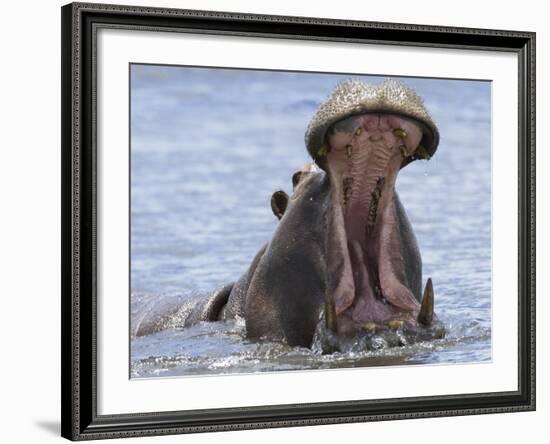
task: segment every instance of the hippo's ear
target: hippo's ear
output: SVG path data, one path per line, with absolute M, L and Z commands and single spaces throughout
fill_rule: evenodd
M 272 194 L 271 200 L 271 207 L 273 212 L 276 217 L 280 220 L 284 214 L 285 210 L 286 210 L 289 198 L 286 192 L 280 190 Z

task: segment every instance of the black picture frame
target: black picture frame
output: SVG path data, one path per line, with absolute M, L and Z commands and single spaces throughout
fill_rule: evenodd
M 96 4 L 74 3 L 62 7 L 61 64 L 62 140 L 62 328 L 62 436 L 72 440 L 110 438 L 324 424 L 525 411 L 535 410 L 535 33 L 526 32 L 339 20 L 317 18 L 274 16 Z M 98 27 L 153 30 L 314 40 L 511 52 L 517 55 L 519 70 L 518 211 L 519 217 L 518 246 L 519 254 L 518 283 L 518 391 L 378 400 L 327 402 L 319 403 L 108 415 L 97 415 L 96 340 L 96 257 L 97 177 L 96 144 L 95 38 Z

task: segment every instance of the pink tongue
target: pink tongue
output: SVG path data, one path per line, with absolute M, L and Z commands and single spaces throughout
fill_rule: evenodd
M 391 316 L 391 310 L 380 301 L 377 301 L 373 292 L 373 286 L 367 270 L 367 265 L 361 244 L 357 241 L 353 241 L 350 245 L 350 254 L 353 267 L 354 280 L 356 286 L 357 296 L 354 304 L 350 309 L 350 314 L 353 320 L 357 322 L 370 322 L 368 321 L 378 322 L 383 321 Z

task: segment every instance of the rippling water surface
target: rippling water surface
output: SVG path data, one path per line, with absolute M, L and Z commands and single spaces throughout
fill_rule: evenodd
M 257 251 L 271 236 L 277 224 L 269 205 L 271 194 L 279 188 L 291 192 L 291 173 L 309 160 L 303 143 L 304 130 L 319 104 L 340 80 L 359 76 L 131 65 L 131 330 L 160 307 L 184 303 L 241 276 Z M 246 341 L 243 320 L 215 323 L 201 323 L 183 330 L 174 322 L 164 331 L 131 339 L 131 377 L 145 377 L 384 365 L 481 362 L 491 360 L 491 90 L 489 82 L 406 78 L 400 79 L 422 95 L 439 128 L 442 138 L 436 155 L 428 162 L 418 160 L 401 171 L 396 185 L 415 232 L 423 259 L 423 278 L 433 277 L 436 296 L 436 311 L 449 330 L 445 340 L 366 351 L 354 346 L 344 353 L 325 355 L 315 351 L 275 343 Z M 362 76 L 368 81 L 380 83 L 383 77 Z

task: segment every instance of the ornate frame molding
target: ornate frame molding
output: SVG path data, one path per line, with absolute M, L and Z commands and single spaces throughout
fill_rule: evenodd
M 62 436 L 72 440 L 112 438 L 278 427 L 526 411 L 535 410 L 535 33 L 526 32 L 296 17 L 78 3 L 62 7 L 62 314 Z M 100 27 L 178 32 L 211 33 L 230 35 L 403 45 L 515 52 L 519 63 L 519 234 L 519 337 L 519 390 L 514 392 L 394 399 L 379 401 L 345 401 L 341 402 L 115 415 L 97 415 L 96 350 L 96 147 L 95 130 L 96 116 L 95 53 L 96 31 Z

